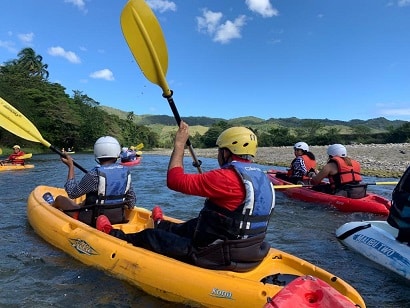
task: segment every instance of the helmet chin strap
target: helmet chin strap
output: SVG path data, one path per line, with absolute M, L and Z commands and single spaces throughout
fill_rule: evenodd
M 227 164 L 232 156 L 232 154 L 230 150 L 224 149 L 223 150 L 222 158 L 223 164 L 221 165 L 223 165 Z M 226 151 L 230 152 L 229 153 L 228 157 L 226 159 L 225 156 Z

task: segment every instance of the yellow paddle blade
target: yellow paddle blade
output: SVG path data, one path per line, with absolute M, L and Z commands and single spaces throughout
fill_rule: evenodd
M 136 144 L 135 148 L 137 151 L 142 149 L 144 146 L 144 145 L 145 144 L 141 143 L 137 145 Z
M 134 57 L 143 73 L 147 79 L 161 87 L 164 95 L 169 96 L 171 92 L 166 81 L 165 77 L 168 67 L 168 56 L 166 44 L 160 24 L 149 6 L 144 0 L 129 0 L 123 10 L 121 16 L 121 28 L 126 41 Z
M 27 153 L 29 154 L 25 154 L 21 156 L 18 156 L 17 159 L 28 159 L 32 158 L 32 153 Z
M 40 133 L 34 125 L 21 113 L 15 108 L 0 97 L 0 126 L 17 136 L 21 138 L 35 142 L 41 143 L 47 147 L 50 147 L 50 143 L 43 139 Z
M 3 152 L 1 148 L 0 147 L 0 156 Z
M 138 151 L 137 150 L 136 155 L 141 156 L 142 155 L 142 151 Z

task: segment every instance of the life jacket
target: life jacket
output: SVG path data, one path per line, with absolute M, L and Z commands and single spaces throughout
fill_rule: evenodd
M 95 168 L 98 176 L 98 191 L 86 194 L 86 198 L 85 205 L 96 205 L 92 209 L 93 214 L 90 222 L 91 226 L 95 224 L 95 220 L 98 216 L 103 214 L 107 216 L 113 224 L 124 222 L 124 208 L 126 195 L 130 188 L 131 182 L 131 175 L 128 168 L 119 164 L 112 164 L 110 165 L 99 166 Z
M 25 164 L 25 160 L 24 159 L 20 159 L 17 157 L 22 156 L 25 154 L 23 151 L 19 151 L 18 153 L 14 153 L 9 156 L 8 159 L 13 164 L 23 165 Z
M 308 155 L 304 154 L 302 156 L 298 156 L 303 159 L 306 169 L 306 174 L 304 174 L 304 176 L 308 174 L 310 172 L 316 170 L 317 165 L 316 160 L 311 159 Z M 294 176 L 294 172 L 293 165 L 297 157 L 291 161 L 291 167 L 288 171 L 286 176 L 290 177 Z
M 399 181 L 392 194 L 392 204 L 389 215 L 387 221 L 390 225 L 401 230 L 410 230 L 410 168 L 409 166 Z
M 273 186 L 264 173 L 258 168 L 248 163 L 234 161 L 221 167 L 224 168 L 233 168 L 241 177 L 245 186 L 246 196 L 244 202 L 234 211 L 223 209 L 207 200 L 199 216 L 193 240 L 193 250 L 190 255 L 193 264 L 201 267 L 218 270 L 228 270 L 240 272 L 246 272 L 256 267 L 265 257 L 269 251 L 270 245 L 264 241 L 269 220 L 275 206 L 275 194 Z
M 194 238 L 194 244 L 199 246 L 206 245 L 216 239 L 224 239 L 228 240 L 243 239 L 265 233 L 271 215 L 275 204 L 275 195 L 273 186 L 264 173 L 258 168 L 248 163 L 234 161 L 224 165 L 221 169 L 232 168 L 239 174 L 243 181 L 245 187 L 246 195 L 244 202 L 234 211 L 230 211 L 214 204 L 208 199 L 205 202 L 204 208 L 201 210 Z
M 329 158 L 329 162 L 335 162 L 337 165 L 338 173 L 332 176 L 329 176 L 329 181 L 331 185 L 336 188 L 339 188 L 346 184 L 358 184 L 362 179 L 360 172 L 361 171 L 360 164 L 355 160 L 351 159 L 352 166 L 347 165 L 342 157 L 335 156 L 330 159 Z

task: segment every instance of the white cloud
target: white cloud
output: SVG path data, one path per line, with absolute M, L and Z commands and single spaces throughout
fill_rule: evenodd
M 197 20 L 197 28 L 199 32 L 207 33 L 212 37 L 214 41 L 222 43 L 227 43 L 231 40 L 235 38 L 241 38 L 241 33 L 242 28 L 246 23 L 246 16 L 242 15 L 238 17 L 233 21 L 228 20 L 223 23 L 221 23 L 223 16 L 222 12 L 214 12 L 204 8 L 202 16 L 196 18 Z
M 17 48 L 16 50 L 14 42 L 8 41 L 1 41 L 0 39 L 0 48 L 4 48 L 10 52 L 15 53 L 17 52 Z
M 31 33 L 19 34 L 17 35 L 21 42 L 22 41 L 24 43 L 31 43 L 33 41 L 34 37 L 34 33 L 30 32 Z
M 410 0 L 399 0 L 398 2 L 398 6 L 401 7 L 410 6 Z
M 158 11 L 161 13 L 163 13 L 167 11 L 176 11 L 176 5 L 175 3 L 171 1 L 161 0 L 149 0 L 147 1 L 148 5 L 152 8 L 152 10 Z
M 89 75 L 91 78 L 98 79 L 103 79 L 111 81 L 114 80 L 114 77 L 112 72 L 108 69 L 101 69 L 103 70 L 96 71 L 92 73 Z
M 242 27 L 246 24 L 246 18 L 243 14 L 234 20 L 234 22 L 228 21 L 218 27 L 213 40 L 217 42 L 226 43 L 235 38 L 241 38 L 241 31 Z
M 248 9 L 261 15 L 264 17 L 267 17 L 278 16 L 279 14 L 278 10 L 272 7 L 270 0 L 245 0 L 246 4 L 248 7 Z
M 52 55 L 53 56 L 59 56 L 64 58 L 68 60 L 69 62 L 79 64 L 77 63 L 81 63 L 81 61 L 79 57 L 73 52 L 71 51 L 65 51 L 63 47 L 58 46 L 56 47 L 52 47 L 47 50 L 48 54 Z
M 79 10 L 85 13 L 87 13 L 87 9 L 86 9 L 84 0 L 64 0 L 65 3 L 70 3 L 77 7 Z
M 221 12 L 213 12 L 206 9 L 204 9 L 203 12 L 203 16 L 201 17 L 197 17 L 197 23 L 199 32 L 203 31 L 209 34 L 213 34 L 216 30 L 219 25 L 223 15 Z

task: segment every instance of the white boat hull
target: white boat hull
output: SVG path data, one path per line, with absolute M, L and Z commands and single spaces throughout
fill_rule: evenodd
M 396 273 L 410 280 L 410 246 L 402 243 L 396 240 L 398 230 L 392 227 L 385 221 L 363 221 L 359 222 L 349 222 L 343 225 L 336 230 L 336 237 L 347 246 L 371 260 Z

